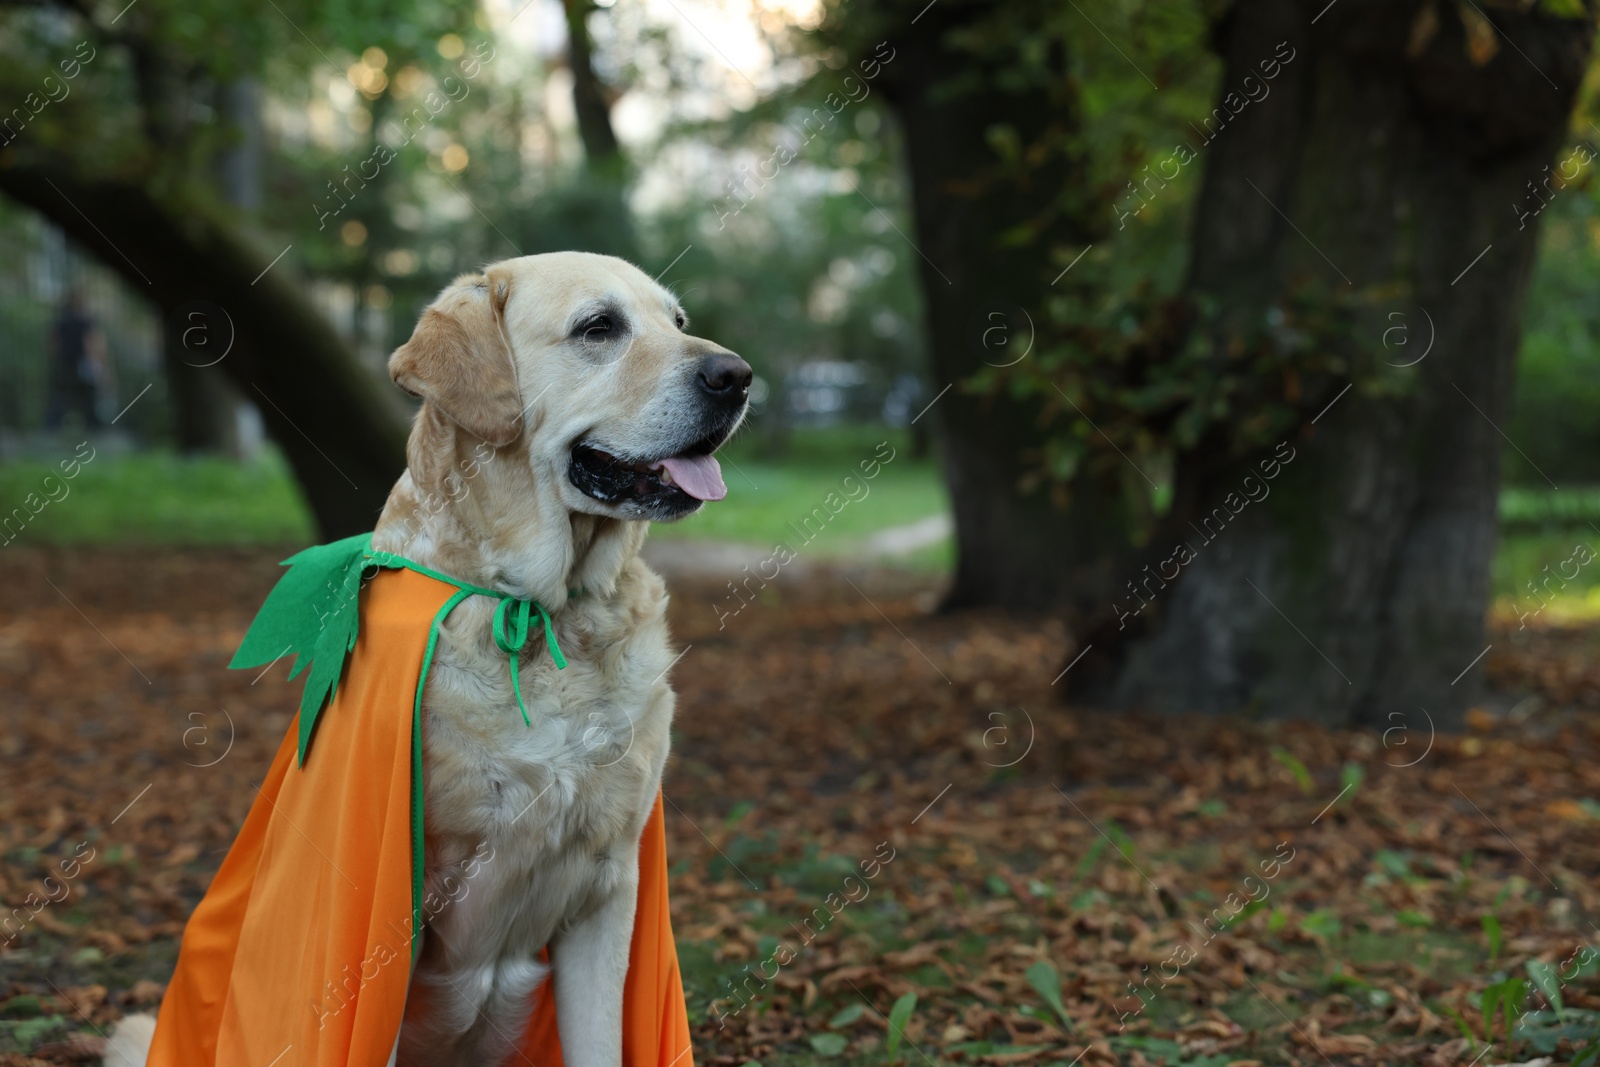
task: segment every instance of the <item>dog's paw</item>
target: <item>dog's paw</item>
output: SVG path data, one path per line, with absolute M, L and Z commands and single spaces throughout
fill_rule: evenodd
M 155 1032 L 156 1018 L 148 1014 L 127 1015 L 115 1023 L 108 1035 L 103 1067 L 145 1067 L 148 1053 Z

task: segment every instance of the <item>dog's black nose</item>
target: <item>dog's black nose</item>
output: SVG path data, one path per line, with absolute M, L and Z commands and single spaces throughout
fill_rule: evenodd
M 703 392 L 719 400 L 732 401 L 743 401 L 753 380 L 753 371 L 749 364 L 739 357 L 730 353 L 719 353 L 707 356 L 702 360 L 698 376 L 698 383 Z

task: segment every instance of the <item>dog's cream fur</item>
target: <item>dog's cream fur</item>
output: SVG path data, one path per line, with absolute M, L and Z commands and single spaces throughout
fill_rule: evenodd
M 521 658 L 519 679 L 532 724 L 525 725 L 515 703 L 506 659 L 491 637 L 492 600 L 465 600 L 444 624 L 424 698 L 425 877 L 431 893 L 452 900 L 428 924 L 397 1048 L 398 1064 L 442 1067 L 502 1064 L 521 1035 L 531 996 L 546 974 L 536 956 L 548 945 L 566 1067 L 616 1067 L 621 1061 L 621 1009 L 638 879 L 638 842 L 660 784 L 673 708 L 663 582 L 637 557 L 647 527 L 626 504 L 605 504 L 577 490 L 567 475 L 573 447 L 581 439 L 622 457 L 673 455 L 694 443 L 707 401 L 695 386 L 700 362 L 725 350 L 686 335 L 675 298 L 632 265 L 610 257 L 560 252 L 505 261 L 452 283 L 389 362 L 397 384 L 424 399 L 408 444 L 408 468 L 392 492 L 374 534 L 374 545 L 473 584 L 500 589 L 547 606 L 569 665 L 559 672 L 537 637 Z M 623 318 L 627 328 L 606 341 L 585 339 L 581 324 L 599 307 Z M 725 429 L 742 417 L 742 396 Z

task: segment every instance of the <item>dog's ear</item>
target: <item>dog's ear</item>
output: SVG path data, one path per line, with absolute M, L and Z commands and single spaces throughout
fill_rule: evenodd
M 485 276 L 461 276 L 423 313 L 410 339 L 393 352 L 387 365 L 392 379 L 402 390 L 437 406 L 452 421 L 497 448 L 510 444 L 523 431 L 522 408 L 515 369 L 505 336 L 503 314 L 511 280 L 504 272 L 490 270 Z

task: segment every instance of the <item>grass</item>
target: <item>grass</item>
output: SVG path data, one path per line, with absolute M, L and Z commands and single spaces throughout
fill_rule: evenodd
M 24 462 L 0 466 L 0 520 L 10 520 L 0 539 L 13 535 L 17 544 L 133 543 L 174 544 L 306 543 L 315 538 L 313 519 L 283 459 L 271 450 L 253 464 L 241 464 L 218 458 L 185 458 L 164 452 L 117 455 L 83 452 L 90 457 L 69 481 L 56 463 Z M 19 535 L 16 531 L 19 514 L 27 520 Z M 63 457 L 72 458 L 72 450 L 63 449 Z
M 61 473 L 53 464 L 31 461 L 0 466 L 0 517 L 23 506 L 30 493 L 36 502 L 57 495 L 30 517 L 15 544 L 144 543 L 148 544 L 309 543 L 316 537 L 313 520 L 283 458 L 270 448 L 257 463 L 243 465 L 216 458 L 182 458 L 169 453 L 97 454 L 71 481 L 44 481 Z M 912 459 L 906 435 L 876 426 L 796 433 L 790 452 L 780 462 L 760 457 L 748 441 L 735 442 L 722 455 L 729 496 L 681 522 L 655 526 L 652 537 L 736 542 L 770 547 L 780 540 L 796 544 L 805 537 L 794 530 L 810 518 L 811 530 L 821 530 L 808 552 L 846 555 L 859 540 L 879 530 L 940 514 L 948 508 L 944 487 L 932 459 Z M 915 557 L 935 565 L 947 554 L 934 545 Z M 876 463 L 874 478 L 866 478 L 861 463 Z
M 948 510 L 948 498 L 933 460 L 913 458 L 905 434 L 879 427 L 854 427 L 798 434 L 783 460 L 763 459 L 739 441 L 724 452 L 722 461 L 729 497 L 680 522 L 654 527 L 653 538 L 716 540 L 770 547 L 781 541 L 794 545 L 815 533 L 814 551 L 822 555 L 848 553 L 855 542 L 880 530 L 917 521 Z M 861 463 L 877 473 L 866 479 Z
M 1515 487 L 1503 490 L 1499 504 L 1499 511 L 1502 524 L 1509 526 L 1561 524 L 1582 525 L 1592 522 L 1600 524 L 1600 487 L 1586 487 L 1562 489 Z
M 216 458 L 182 458 L 169 453 L 98 454 L 69 482 L 44 482 L 60 470 L 42 461 L 0 465 L 0 518 L 52 492 L 58 497 L 31 516 L 13 544 L 141 543 L 146 544 L 306 544 L 317 538 L 312 518 L 283 458 L 270 448 L 256 463 L 243 465 Z M 820 527 L 806 552 L 822 556 L 851 556 L 872 533 L 947 512 L 948 496 L 933 460 L 913 458 L 906 435 L 896 430 L 867 426 L 796 432 L 787 455 L 778 460 L 760 455 L 752 438 L 735 441 L 722 454 L 729 497 L 680 522 L 655 526 L 652 538 L 730 542 L 769 548 L 781 541 L 793 546 Z M 1580 543 L 1600 548 L 1600 491 L 1600 487 L 1556 490 L 1509 488 L 1501 496 L 1502 539 L 1491 572 L 1496 610 L 1513 616 L 1539 607 L 1527 584 L 1534 581 L 1548 605 L 1539 613 L 1544 622 L 1600 618 L 1600 559 L 1574 567 L 1573 552 Z M 899 558 L 900 565 L 946 571 L 953 563 L 953 544 L 947 539 Z M 860 464 L 877 460 L 877 475 L 866 479 Z
M 1514 526 L 1504 529 L 1491 569 L 1491 587 L 1495 612 L 1513 618 L 1521 616 L 1547 623 L 1561 623 L 1600 619 L 1600 538 L 1585 523 L 1559 532 L 1547 526 L 1534 530 Z

